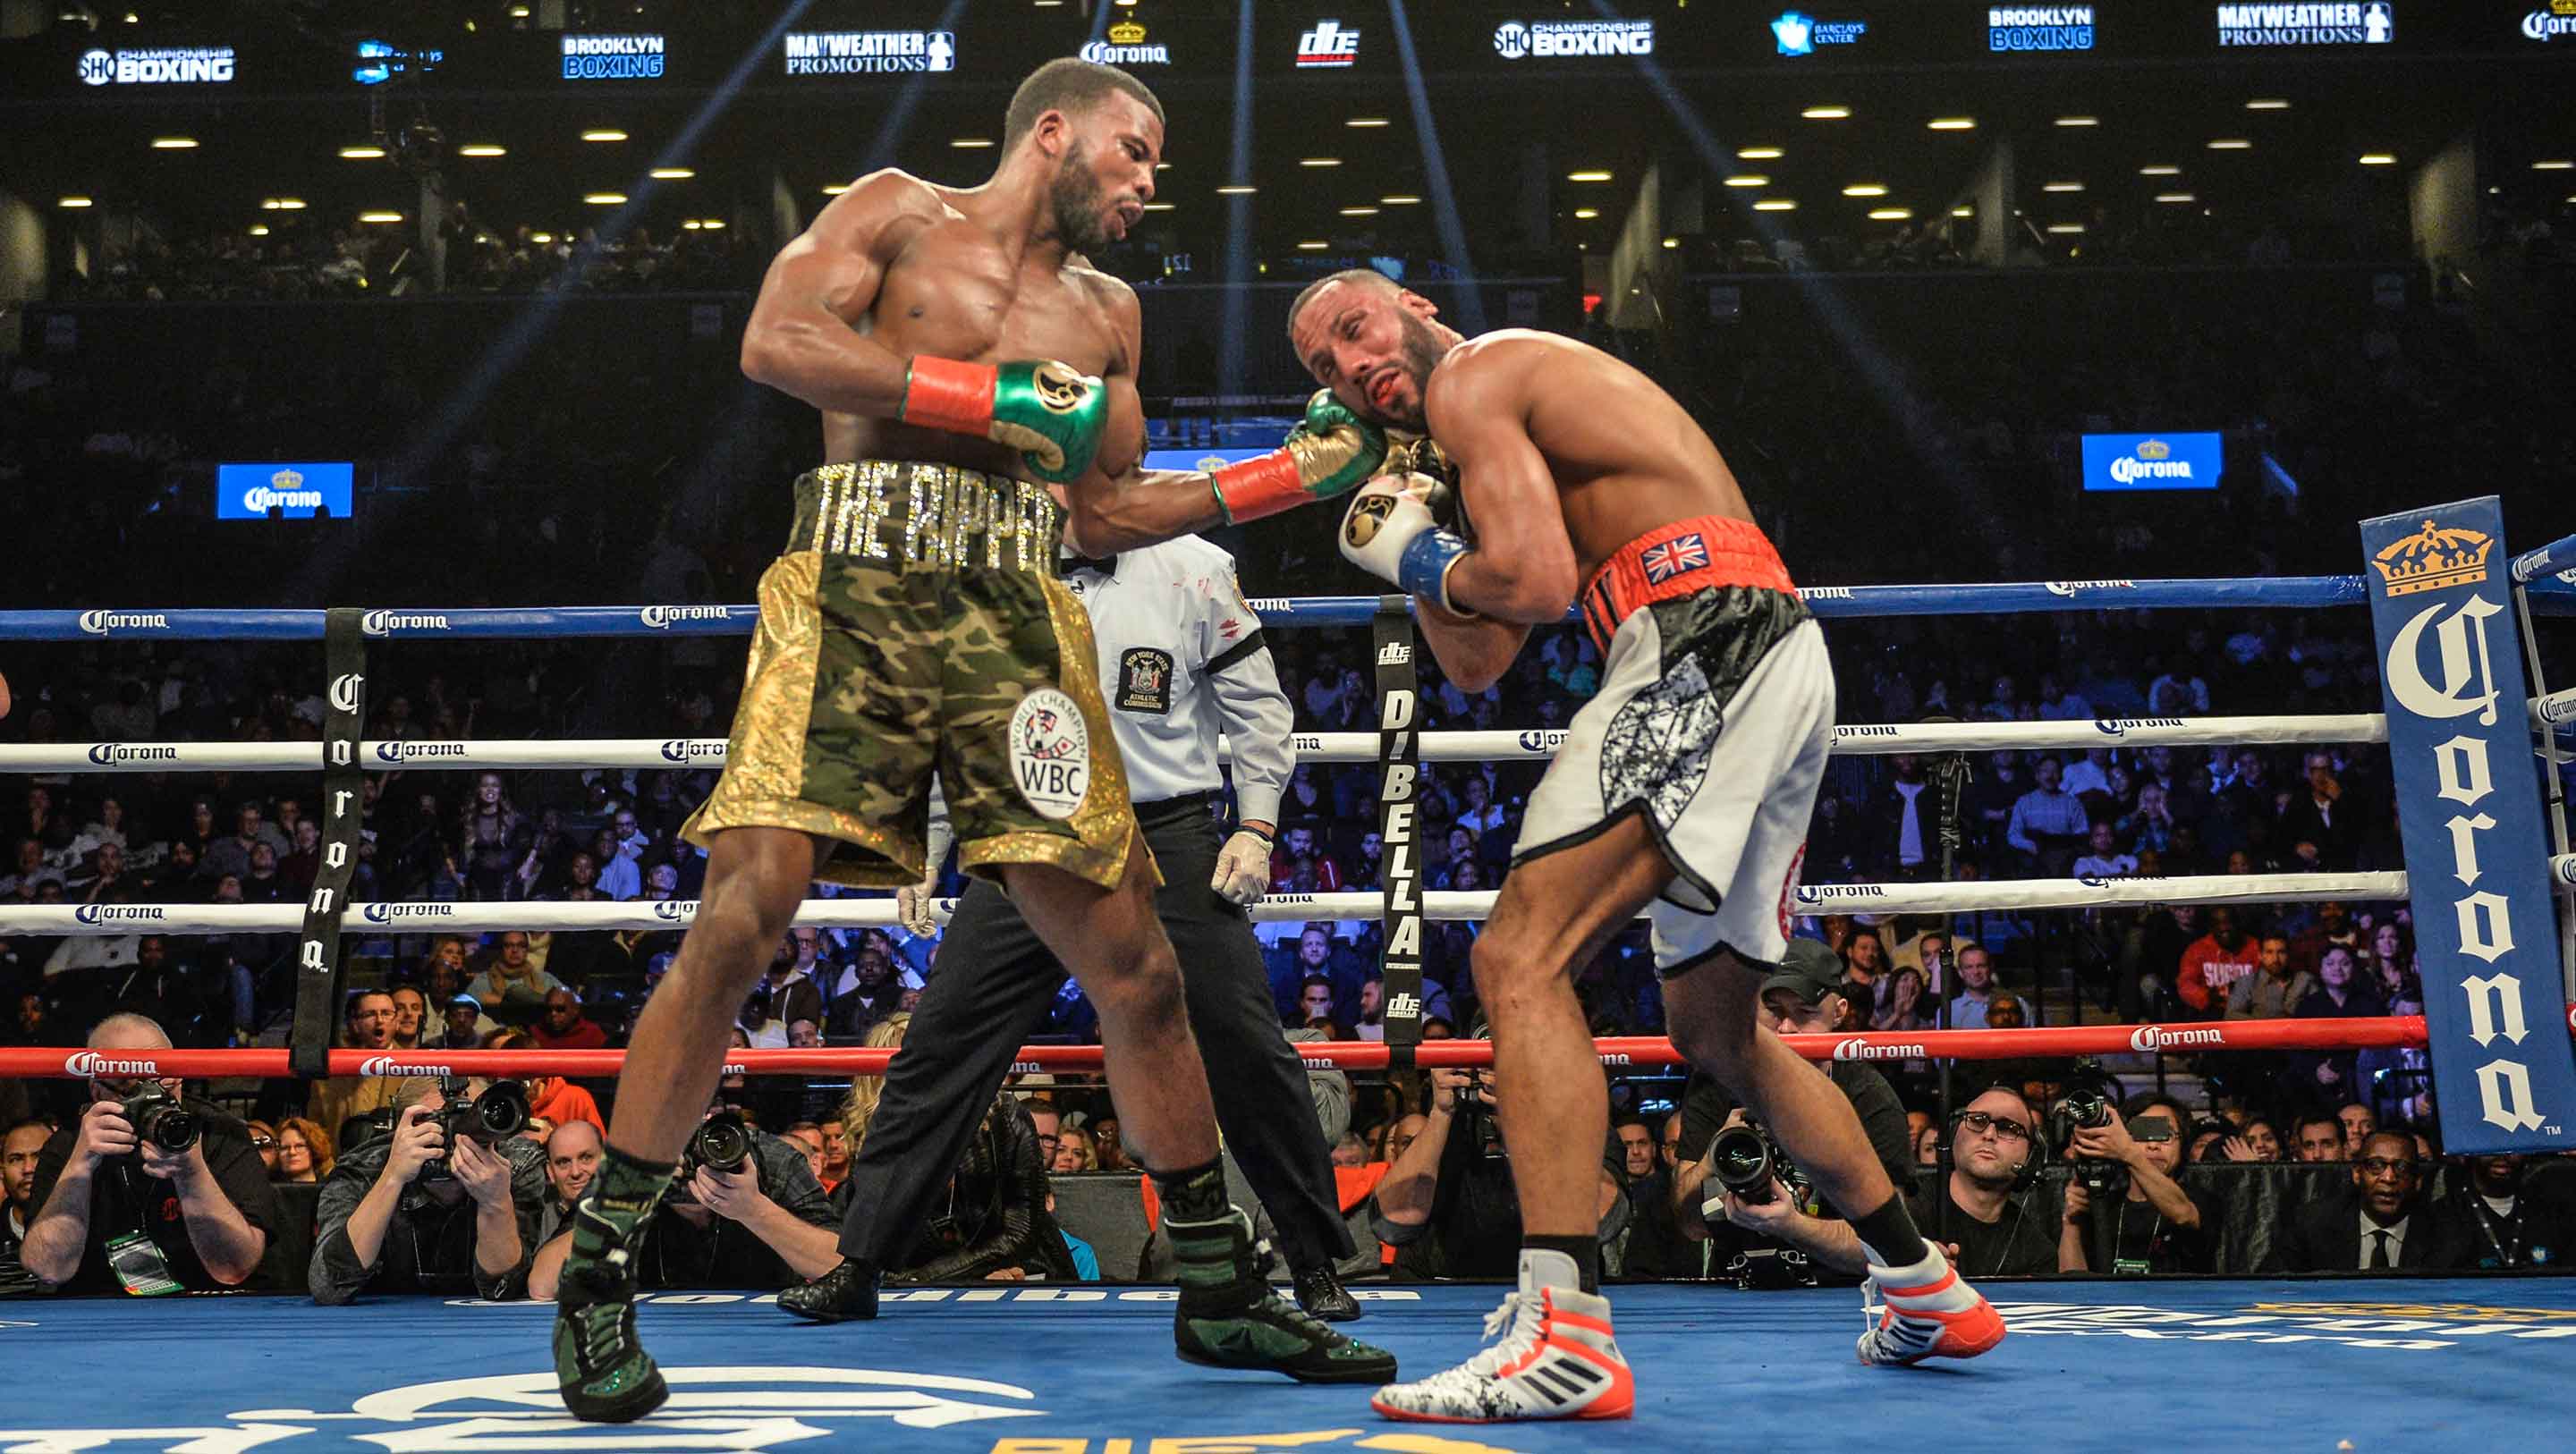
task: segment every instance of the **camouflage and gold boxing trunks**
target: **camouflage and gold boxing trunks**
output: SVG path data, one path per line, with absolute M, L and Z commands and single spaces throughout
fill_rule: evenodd
M 945 465 L 865 460 L 827 466 L 801 476 L 789 544 L 759 583 L 759 617 L 722 780 L 681 831 L 694 844 L 727 827 L 772 826 L 801 830 L 829 843 L 817 876 L 853 886 L 898 887 L 921 880 L 932 775 L 942 784 L 965 870 L 996 878 L 999 864 L 1048 863 L 1104 887 L 1121 881 L 1134 828 L 1126 778 L 1096 680 L 1096 653 L 1085 609 L 1055 574 L 1063 514 L 1044 486 Z

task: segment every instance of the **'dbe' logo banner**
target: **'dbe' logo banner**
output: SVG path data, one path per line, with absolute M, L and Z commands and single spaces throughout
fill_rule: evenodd
M 2425 997 L 2443 1145 L 2452 1153 L 2563 1150 L 2576 1146 L 2576 1059 L 2563 1023 L 2554 914 L 2526 708 L 2526 684 L 2498 500 L 2493 496 L 2365 521 L 2362 537 Z

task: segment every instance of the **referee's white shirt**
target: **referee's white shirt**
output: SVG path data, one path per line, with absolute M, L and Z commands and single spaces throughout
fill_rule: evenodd
M 1155 546 L 1122 552 L 1107 563 L 1111 568 L 1067 560 L 1064 579 L 1088 609 L 1098 650 L 1100 686 L 1128 774 L 1132 800 L 1141 805 L 1220 788 L 1219 735 L 1229 739 L 1238 819 L 1275 823 L 1293 760 L 1293 714 L 1254 613 L 1240 590 L 1234 561 L 1226 552 L 1198 537 L 1185 535 Z

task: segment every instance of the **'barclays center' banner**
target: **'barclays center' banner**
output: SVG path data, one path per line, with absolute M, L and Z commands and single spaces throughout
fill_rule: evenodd
M 2527 713 L 2523 649 L 2512 600 L 2499 502 L 2492 496 L 2364 521 L 2361 530 L 2423 987 L 2443 1145 L 2450 1153 L 2555 1152 L 2576 1147 L 2576 1062 L 2565 1023 L 2555 916 Z
M 2087 491 L 2207 490 L 2218 488 L 2223 464 L 2223 437 L 2218 432 L 2138 434 L 2089 434 L 2082 436 L 2083 488 Z
M 225 463 L 218 466 L 216 518 L 230 520 L 265 520 L 277 515 L 292 519 L 312 518 L 325 513 L 332 519 L 348 519 L 353 511 L 354 467 L 351 463 Z

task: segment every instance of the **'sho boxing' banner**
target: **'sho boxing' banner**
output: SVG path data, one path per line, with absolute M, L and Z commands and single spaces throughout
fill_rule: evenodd
M 2532 773 L 2523 656 L 2496 496 L 2364 521 L 2365 583 L 2372 611 L 2420 961 L 2443 1146 L 2452 1153 L 2559 1152 L 2576 1146 L 2576 1059 L 2562 1025 L 2561 972 L 2539 796 Z

